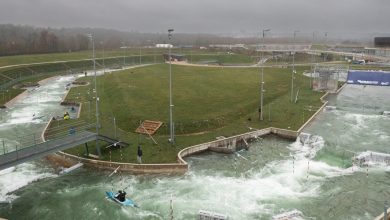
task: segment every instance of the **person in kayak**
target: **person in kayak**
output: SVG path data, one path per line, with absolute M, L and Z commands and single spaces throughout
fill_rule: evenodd
M 120 189 L 115 197 L 117 199 L 121 202 L 124 202 L 126 199 L 126 192 L 121 190 Z

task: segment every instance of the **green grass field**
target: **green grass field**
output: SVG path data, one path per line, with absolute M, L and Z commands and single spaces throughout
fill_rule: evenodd
M 93 68 L 91 60 L 80 60 L 78 61 L 70 61 L 63 63 L 52 63 L 28 65 L 13 67 L 11 67 L 0 69 L 0 93 L 6 93 L 6 97 L 0 97 L 0 106 L 4 104 L 22 92 L 23 90 L 13 88 L 15 85 L 26 82 L 37 82 L 43 78 L 41 77 L 48 77 L 56 75 L 67 74 L 70 72 L 76 72 L 90 70 Z M 134 55 L 125 57 L 125 65 L 129 66 L 141 64 L 159 62 L 163 62 L 162 56 L 148 55 L 145 54 L 140 57 Z M 108 58 L 103 61 L 103 59 L 97 59 L 98 67 L 104 63 L 107 68 L 113 67 L 117 68 L 121 68 L 124 62 L 122 57 L 118 58 Z
M 345 62 L 344 58 L 341 56 L 329 54 L 324 57 L 323 55 L 312 55 L 304 53 L 296 53 L 294 57 L 294 62 L 297 64 L 311 63 L 332 62 L 337 61 L 341 62 Z M 265 64 L 284 64 L 289 63 L 290 65 L 293 61 L 293 56 L 284 54 L 279 57 L 280 56 L 274 56 L 276 57 L 267 60 Z
M 0 57 L 0 66 L 20 64 L 27 64 L 29 65 L 1 68 L 0 71 L 0 93 L 7 93 L 7 98 L 0 97 L 0 105 L 2 105 L 22 92 L 23 90 L 13 88 L 17 83 L 29 81 L 36 82 L 40 80 L 42 75 L 51 76 L 57 74 L 57 75 L 67 73 L 71 71 L 75 72 L 93 69 L 91 60 L 82 60 L 91 58 L 91 51 L 81 51 L 81 52 L 46 54 L 25 55 L 15 56 Z M 129 48 L 125 50 L 113 50 L 105 51 L 105 58 L 103 61 L 103 50 L 97 50 L 96 53 L 98 68 L 104 63 L 106 67 L 110 67 L 119 68 L 124 65 L 128 66 L 149 63 L 163 63 L 163 58 L 162 54 L 169 51 L 165 48 L 141 48 L 141 57 L 140 54 L 140 48 Z M 173 48 L 171 53 L 177 53 L 186 55 L 188 59 L 201 60 L 217 60 L 219 64 L 225 65 L 234 64 L 246 65 L 252 63 L 254 59 L 250 55 L 238 54 L 231 55 L 217 51 L 219 50 L 208 51 L 196 49 L 180 48 Z M 31 63 L 48 62 L 54 62 L 57 61 L 68 61 L 64 63 L 31 64 Z
M 258 118 L 259 96 L 259 68 L 217 68 L 173 66 L 173 86 L 174 120 L 176 126 L 177 142 L 173 147 L 167 142 L 168 136 L 167 124 L 168 120 L 168 64 L 161 64 L 151 66 L 129 70 L 98 77 L 98 89 L 100 100 L 100 118 L 102 122 L 102 133 L 109 136 L 114 136 L 113 120 L 115 116 L 118 126 L 117 132 L 121 139 L 132 144 L 131 146 L 122 150 L 123 155 L 127 155 L 122 161 L 135 162 L 136 144 L 142 144 L 144 152 L 144 162 L 149 163 L 174 162 L 178 151 L 188 146 L 212 140 L 219 136 L 230 136 L 250 131 L 248 127 L 261 128 L 272 126 L 291 129 L 297 129 L 315 112 L 308 112 L 304 110 L 306 106 L 321 106 L 319 98 L 324 94 L 313 92 L 309 89 L 309 79 L 303 76 L 302 72 L 311 67 L 299 67 L 295 82 L 299 92 L 299 99 L 295 105 L 290 102 L 291 69 L 265 68 L 264 120 L 260 122 Z M 93 121 L 95 113 L 93 107 L 89 108 L 89 100 L 93 100 L 90 96 L 92 90 L 90 86 L 73 88 L 66 99 L 86 103 L 79 120 Z M 140 121 L 145 119 L 162 121 L 164 124 L 154 136 L 159 144 L 156 145 L 147 137 L 133 133 Z M 112 160 L 121 161 L 121 153 L 117 150 L 112 152 Z M 77 155 L 83 151 L 83 146 L 66 151 Z M 80 79 L 80 81 L 89 81 L 93 79 L 88 77 Z M 109 160 L 108 151 L 103 158 Z
M 219 53 L 221 54 L 203 54 L 205 55 L 200 54 L 190 55 L 192 54 L 187 54 L 187 56 L 188 62 L 193 63 L 214 63 L 224 65 L 232 65 L 236 64 L 240 65 L 244 64 L 248 65 L 249 64 L 254 64 L 256 63 L 256 59 L 257 58 L 242 54 L 229 54 L 223 53 L 225 54 Z
M 117 138 L 130 143 L 130 147 L 112 152 L 112 161 L 136 162 L 136 145 L 142 144 L 144 152 L 144 162 L 151 163 L 175 162 L 178 151 L 188 146 L 214 140 L 218 136 L 230 136 L 250 131 L 249 127 L 258 129 L 271 126 L 297 130 L 315 111 L 307 111 L 308 106 L 320 107 L 319 97 L 324 94 L 314 92 L 309 89 L 309 79 L 301 74 L 306 70 L 310 70 L 309 66 L 296 67 L 294 98 L 299 88 L 299 96 L 297 104 L 291 103 L 291 68 L 265 68 L 265 87 L 263 115 L 264 121 L 258 121 L 260 68 L 242 68 L 173 66 L 173 90 L 174 118 L 176 133 L 176 145 L 172 146 L 168 143 L 168 64 L 159 64 L 146 67 L 127 70 L 98 77 L 98 89 L 100 100 L 101 133 L 114 138 L 113 119 L 116 118 L 117 126 Z M 4 85 L 12 79 L 21 79 L 16 83 L 35 82 L 56 74 L 62 74 L 69 69 L 78 70 L 91 69 L 91 61 L 73 61 L 62 64 L 46 64 L 9 68 L 5 68 L 0 71 L 0 82 Z M 246 52 L 231 54 L 217 50 L 210 51 L 174 48 L 171 53 L 186 54 L 189 62 L 197 63 L 215 61 L 222 65 L 251 64 L 256 62 L 255 54 Z M 49 54 L 0 57 L 0 66 L 25 63 L 46 62 L 52 61 L 90 59 L 91 50 L 72 53 Z M 82 121 L 91 122 L 95 121 L 94 99 L 91 85 L 72 88 L 66 100 L 83 103 L 81 118 L 69 121 L 58 121 L 54 126 Z M 154 145 L 150 138 L 133 132 L 140 122 L 147 119 L 162 121 L 163 125 L 154 136 L 159 145 Z M 161 54 L 167 52 L 167 49 L 151 49 L 142 49 L 142 63 L 162 62 Z M 122 66 L 124 50 L 105 51 L 105 56 L 119 56 L 115 58 L 105 60 L 107 66 Z M 22 89 L 13 89 L 11 84 L 0 92 L 0 106 L 23 91 Z M 139 65 L 139 47 L 126 50 L 126 65 Z M 296 55 L 296 63 L 309 62 L 312 57 L 308 55 Z M 78 155 L 83 155 L 84 147 L 80 146 L 66 151 Z M 389 69 L 366 65 L 355 65 L 354 68 L 363 69 Z M 103 159 L 110 160 L 108 149 L 103 148 Z M 93 82 L 92 78 L 86 77 L 78 80 Z M 97 58 L 101 58 L 103 54 L 98 49 Z M 90 149 L 94 153 L 94 143 L 90 143 Z M 290 62 L 291 57 L 287 57 L 285 62 Z M 101 59 L 97 62 L 102 63 Z
M 66 61 L 88 59 L 92 59 L 92 50 L 83 51 L 62 53 L 39 54 L 8 56 L 0 57 L 0 67 L 4 66 L 21 64 L 38 63 L 43 62 Z M 103 49 L 96 49 L 96 58 L 101 59 L 104 57 L 112 57 L 135 56 L 140 54 L 140 48 L 129 48 L 125 50 L 124 49 L 112 50 L 105 50 L 103 55 Z M 171 53 L 176 53 L 189 55 L 192 54 L 194 55 L 207 53 L 208 54 L 217 54 L 217 52 L 213 52 L 196 49 L 174 48 Z M 141 48 L 141 55 L 148 55 L 155 54 L 159 56 L 164 53 L 168 53 L 168 49 L 160 48 Z
M 0 57 L 0 67 L 2 66 L 22 64 L 37 63 L 43 62 L 66 61 L 89 59 L 93 58 L 92 57 L 92 50 L 75 52 L 63 53 L 41 54 L 9 56 Z M 139 55 L 139 49 L 135 48 L 133 49 L 127 49 L 126 51 L 122 50 L 108 50 L 104 51 L 104 57 L 121 57 L 126 56 Z M 141 51 L 141 55 L 148 55 L 156 53 L 161 54 L 163 50 L 143 49 Z M 103 50 L 96 50 L 96 59 L 103 59 Z

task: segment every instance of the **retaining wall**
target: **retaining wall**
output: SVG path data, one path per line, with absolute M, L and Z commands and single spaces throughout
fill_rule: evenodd
M 103 161 L 84 158 L 62 152 L 56 153 L 66 161 L 82 162 L 87 166 L 104 170 L 115 170 L 119 165 L 121 170 L 122 171 L 129 172 L 133 174 L 185 174 L 188 170 L 188 163 L 182 158 L 208 150 L 220 152 L 231 153 L 237 150 L 238 147 L 247 147 L 246 143 L 254 140 L 262 136 L 270 134 L 275 134 L 284 138 L 295 139 L 299 133 L 295 131 L 270 127 L 234 136 L 219 140 L 217 140 L 188 147 L 180 151 L 177 156 L 178 160 L 178 163 L 164 164 L 145 164 L 123 163 Z M 42 138 L 44 139 L 44 134 L 42 134 Z
M 200 144 L 185 148 L 178 153 L 178 157 L 179 163 L 187 164 L 183 158 L 190 155 L 198 153 L 204 151 L 209 150 L 218 152 L 229 153 L 236 151 L 238 147 L 245 147 L 241 145 L 246 145 L 246 142 L 250 142 L 262 136 L 270 134 L 274 134 L 284 138 L 293 139 L 295 140 L 298 137 L 299 133 L 295 131 L 270 127 L 263 129 L 254 131 L 230 137 L 223 139 Z
M 300 133 L 307 125 L 311 123 L 320 112 L 323 111 L 323 110 L 328 103 L 325 99 L 330 93 L 328 92 L 324 94 L 320 99 L 323 104 L 307 121 L 298 129 L 298 133 Z M 348 84 L 344 84 L 343 86 L 338 89 L 335 93 L 332 93 L 333 94 L 337 94 Z
M 187 172 L 188 168 L 188 164 L 177 163 L 167 164 L 142 164 L 124 163 L 112 162 L 83 158 L 62 152 L 56 153 L 61 156 L 65 159 L 75 160 L 83 163 L 87 166 L 104 170 L 115 170 L 119 165 L 121 171 L 129 172 L 133 174 L 183 174 Z

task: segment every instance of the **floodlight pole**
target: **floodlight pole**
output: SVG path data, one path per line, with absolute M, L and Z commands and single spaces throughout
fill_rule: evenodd
M 156 50 L 156 46 L 154 42 L 153 43 L 154 47 L 153 51 L 154 55 L 154 63 L 156 63 L 156 55 L 157 51 Z
M 96 65 L 95 52 L 94 39 L 92 34 L 89 35 L 92 44 L 93 60 L 94 80 L 95 94 L 96 112 L 96 133 L 98 136 L 99 132 L 99 112 L 98 103 L 99 99 L 97 89 L 97 80 Z M 101 157 L 101 152 L 100 148 L 98 144 L 98 139 L 96 139 L 96 149 L 99 157 Z
M 312 88 L 312 84 L 314 68 L 314 53 L 312 49 L 311 60 L 311 65 L 312 69 L 311 67 L 310 77 L 309 84 L 309 88 Z M 312 35 L 312 45 L 314 45 L 315 37 L 315 32 L 313 32 Z
M 293 48 L 293 60 L 292 67 L 293 71 L 292 69 L 291 82 L 291 103 L 293 103 L 294 91 L 294 74 L 296 73 L 295 66 L 295 48 Z M 300 31 L 299 30 L 295 30 L 294 33 L 294 40 L 293 44 L 295 45 L 296 33 Z
M 124 42 L 122 42 L 123 50 L 124 50 L 123 59 L 123 67 L 125 67 L 125 62 L 126 50 Z
M 141 47 L 140 45 L 139 52 L 139 62 L 140 66 L 142 63 L 142 58 L 141 51 Z
M 174 133 L 173 120 L 173 108 L 174 106 L 172 100 L 172 77 L 171 58 L 171 45 L 172 32 L 175 30 L 173 29 L 169 29 L 168 32 L 168 37 L 170 44 L 168 45 L 169 49 L 168 57 L 169 59 L 169 98 L 170 104 L 169 108 L 170 112 L 170 137 L 169 142 L 172 144 L 170 145 L 174 145 L 175 141 Z
M 325 48 L 325 52 L 327 47 L 326 45 L 327 43 L 327 38 L 328 32 L 326 32 L 324 33 L 325 37 L 325 46 L 324 44 Z M 326 51 L 324 55 L 324 60 L 322 61 L 326 62 L 326 56 L 327 58 Z
M 262 122 L 263 118 L 263 105 L 264 87 L 264 63 L 261 63 L 261 76 L 260 93 L 260 103 L 259 114 L 259 118 Z M 265 33 L 271 30 L 269 29 L 263 29 L 262 32 L 262 49 L 261 58 L 261 62 L 263 62 L 264 54 L 264 43 Z
M 105 63 L 105 53 L 104 42 L 103 41 L 99 42 L 101 43 L 103 51 L 103 66 L 104 70 L 103 68 L 103 74 L 105 74 L 105 68 L 106 70 Z

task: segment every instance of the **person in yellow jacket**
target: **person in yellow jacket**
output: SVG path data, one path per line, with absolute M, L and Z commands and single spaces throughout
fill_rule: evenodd
M 66 112 L 63 117 L 64 119 L 65 120 L 71 119 L 70 118 L 69 114 L 70 113 Z

